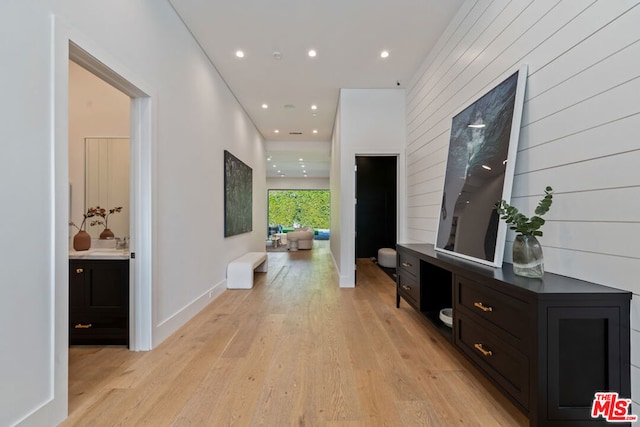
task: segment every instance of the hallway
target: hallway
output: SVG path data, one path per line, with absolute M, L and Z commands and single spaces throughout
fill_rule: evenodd
M 269 253 L 269 273 L 256 273 L 256 282 L 253 290 L 227 290 L 186 325 L 150 353 L 137 353 L 121 348 L 74 347 L 70 349 L 69 418 L 62 426 L 152 426 L 251 426 L 255 425 L 276 426 L 302 425 L 333 426 L 499 425 L 506 426 L 528 425 L 526 418 L 463 359 L 437 331 L 405 303 L 395 309 L 395 283 L 368 259 L 358 260 L 358 286 L 353 289 L 340 289 L 327 241 L 315 241 L 311 251 Z

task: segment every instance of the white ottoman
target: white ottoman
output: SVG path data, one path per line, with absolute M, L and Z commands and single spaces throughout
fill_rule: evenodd
M 378 252 L 378 264 L 383 267 L 390 268 L 396 268 L 396 250 L 389 248 L 381 248 Z

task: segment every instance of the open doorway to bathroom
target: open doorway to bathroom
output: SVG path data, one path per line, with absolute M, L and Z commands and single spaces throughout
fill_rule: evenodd
M 68 131 L 70 220 L 69 285 L 69 345 L 118 345 L 129 346 L 130 330 L 130 268 L 128 243 L 130 234 L 130 157 L 131 101 L 130 97 L 69 59 Z M 77 238 L 82 234 L 86 237 L 83 241 Z
M 74 62 L 69 60 L 69 170 L 70 192 L 70 219 L 79 225 L 82 221 L 84 213 L 91 207 L 99 206 L 107 210 L 121 208 L 107 218 L 94 218 L 86 224 L 86 230 L 94 239 L 98 239 L 101 231 L 108 227 L 116 237 L 124 239 L 129 237 L 130 219 L 130 97 L 115 88 Z
M 58 179 L 70 182 L 68 191 L 59 191 L 55 201 L 62 211 L 71 220 L 76 209 L 80 209 L 80 214 L 86 212 L 81 191 L 79 203 L 73 195 L 74 180 L 84 180 L 80 175 L 71 176 L 69 164 L 75 160 L 71 158 L 70 140 L 73 132 L 69 109 L 72 81 L 70 67 L 77 67 L 96 77 L 111 90 L 118 91 L 123 103 L 129 105 L 127 128 L 117 132 L 116 136 L 130 136 L 129 155 L 129 212 L 122 211 L 111 216 L 125 221 L 129 228 L 128 234 L 124 227 L 118 234 L 129 235 L 129 348 L 138 352 L 152 349 L 152 226 L 152 127 L 153 117 L 151 89 L 136 76 L 98 47 L 93 46 L 91 53 L 81 47 L 79 42 L 68 37 L 61 30 L 60 40 L 66 40 L 67 50 L 59 45 L 59 52 L 65 54 L 64 72 L 62 68 L 62 57 L 58 58 L 61 63 L 56 72 L 66 78 L 58 80 L 56 93 L 60 94 L 56 105 L 65 106 L 65 113 L 56 114 L 59 119 L 56 125 L 61 131 L 58 136 L 60 147 L 65 147 L 66 160 L 58 159 L 55 164 L 63 166 L 66 171 L 57 173 Z M 96 110 L 97 106 L 90 100 L 85 100 L 85 110 Z M 65 284 L 57 283 L 56 288 L 66 290 L 68 300 L 68 276 Z M 98 129 L 98 136 L 114 135 L 111 131 L 107 134 L 104 130 Z M 77 155 L 81 162 L 84 155 L 84 146 Z M 67 309 L 58 302 L 57 311 Z M 68 255 L 64 253 L 64 263 L 68 264 Z M 114 206 L 121 204 L 114 200 Z M 85 116 L 81 120 L 90 120 Z M 65 239 L 69 239 L 69 230 Z M 92 45 L 85 40 L 84 44 Z

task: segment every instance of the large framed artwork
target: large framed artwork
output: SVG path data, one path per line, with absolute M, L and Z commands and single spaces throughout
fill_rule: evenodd
M 503 256 L 507 226 L 500 218 L 494 206 L 501 200 L 510 201 L 523 106 L 527 73 L 527 65 L 523 67 L 453 117 L 443 193 L 435 246 L 436 250 L 495 267 L 502 267 Z
M 224 208 L 225 212 L 224 221 L 224 225 L 225 229 L 224 236 L 227 237 L 252 231 L 252 169 L 225 149 L 224 154 Z

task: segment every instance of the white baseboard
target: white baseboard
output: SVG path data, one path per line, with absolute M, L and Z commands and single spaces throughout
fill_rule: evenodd
M 190 320 L 204 308 L 223 293 L 226 289 L 226 280 L 223 280 L 196 298 L 170 317 L 162 321 L 154 328 L 153 335 L 153 349 Z

